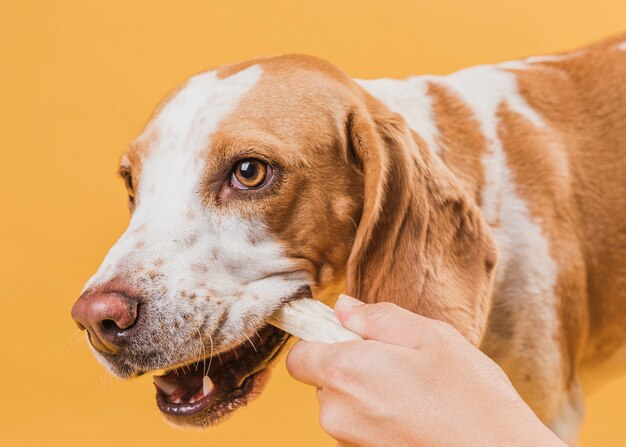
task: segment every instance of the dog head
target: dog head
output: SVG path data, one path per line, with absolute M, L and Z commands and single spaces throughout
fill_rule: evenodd
M 402 121 L 331 64 L 307 56 L 278 56 L 220 68 L 195 76 L 170 95 L 158 108 L 144 130 L 122 158 L 120 172 L 127 186 L 132 216 L 127 230 L 112 248 L 74 306 L 73 317 L 87 332 L 95 354 L 110 371 L 124 378 L 161 370 L 155 378 L 158 407 L 175 423 L 200 426 L 216 422 L 259 393 L 268 375 L 267 368 L 286 340 L 286 334 L 267 325 L 268 316 L 289 300 L 340 289 L 368 301 L 395 301 L 412 310 L 450 322 L 476 344 L 481 338 L 488 312 L 495 248 L 477 209 L 446 168 Z

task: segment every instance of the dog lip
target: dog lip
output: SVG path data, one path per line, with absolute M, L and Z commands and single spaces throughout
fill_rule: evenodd
M 251 387 L 256 375 L 261 373 L 262 370 L 247 377 L 240 387 L 229 393 L 217 391 L 212 391 L 200 399 L 194 402 L 173 403 L 168 401 L 164 393 L 155 385 L 157 389 L 156 399 L 158 408 L 165 414 L 176 416 L 191 416 L 200 412 L 210 407 L 219 405 L 220 403 L 237 399 L 247 394 Z
M 156 402 L 159 410 L 175 422 L 186 424 L 198 417 L 210 422 L 218 420 L 250 400 L 254 390 L 262 387 L 260 378 L 284 346 L 288 338 L 288 334 L 267 324 L 260 332 L 263 343 L 253 350 L 245 344 L 224 353 L 209 365 L 209 369 L 205 371 L 206 359 L 181 366 L 160 376 L 155 376 Z M 208 380 L 212 388 L 205 392 L 203 380 Z
M 190 402 L 186 402 L 178 404 L 170 402 L 168 402 L 166 397 L 156 384 L 157 392 L 156 397 L 157 405 L 161 411 L 168 414 L 185 416 L 194 414 L 206 408 L 211 405 L 211 403 L 215 402 L 213 393 L 208 394 L 199 400 L 192 403 Z

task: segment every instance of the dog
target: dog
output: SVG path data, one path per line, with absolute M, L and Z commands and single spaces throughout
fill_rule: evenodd
M 193 77 L 165 98 L 121 160 L 120 172 L 128 190 L 131 219 L 127 230 L 111 249 L 71 310 L 79 328 L 86 329 L 94 355 L 115 375 L 126 378 L 154 372 L 158 408 L 176 425 L 205 426 L 218 422 L 258 394 L 269 377 L 269 368 L 288 336 L 266 323 L 270 314 L 290 300 L 306 296 L 328 301 L 342 291 L 368 302 L 389 301 L 420 314 L 448 322 L 502 367 L 520 394 L 546 425 L 567 442 L 575 445 L 583 415 L 583 395 L 624 370 L 626 362 L 626 34 L 573 52 L 470 68 L 445 76 L 420 76 L 403 79 L 355 80 L 328 62 L 306 55 L 282 55 L 219 67 Z

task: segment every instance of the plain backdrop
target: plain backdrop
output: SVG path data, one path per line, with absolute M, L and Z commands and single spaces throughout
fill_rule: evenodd
M 129 1 L 18 1 L 0 4 L 0 210 L 0 359 L 0 445 L 96 446 L 335 446 L 318 427 L 315 390 L 295 382 L 286 374 L 282 358 L 264 395 L 221 426 L 204 431 L 175 429 L 164 422 L 156 409 L 150 377 L 127 382 L 111 378 L 92 356 L 70 317 L 70 309 L 81 288 L 128 222 L 124 187 L 115 174 L 119 155 L 140 130 L 157 102 L 175 85 L 195 73 L 220 64 L 262 55 L 292 52 L 308 53 L 327 58 L 355 77 L 396 77 L 424 73 L 446 73 L 466 66 L 570 49 L 625 30 L 626 4 L 625 0 L 564 1 L 414 0 L 377 2 L 361 0 L 271 1 Z M 607 386 L 588 398 L 588 415 L 583 429 L 582 446 L 626 446 L 626 379 Z

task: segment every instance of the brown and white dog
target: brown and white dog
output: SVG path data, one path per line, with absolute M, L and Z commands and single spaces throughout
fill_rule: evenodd
M 73 317 L 88 333 L 95 355 L 113 373 L 124 378 L 164 369 L 156 379 L 158 407 L 175 423 L 200 426 L 214 423 L 258 393 L 268 376 L 267 368 L 287 337 L 266 324 L 267 317 L 288 300 L 310 294 L 324 300 L 343 290 L 365 301 L 391 301 L 420 314 L 447 321 L 501 365 L 527 403 L 562 439 L 575 444 L 583 413 L 583 393 L 626 368 L 626 35 L 574 52 L 466 69 L 447 76 L 421 76 L 404 79 L 354 80 L 327 62 L 308 56 L 292 55 L 263 58 L 215 69 L 191 78 L 164 101 L 122 159 L 120 169 L 129 191 L 132 216 L 128 229 L 115 244 L 73 308 Z

